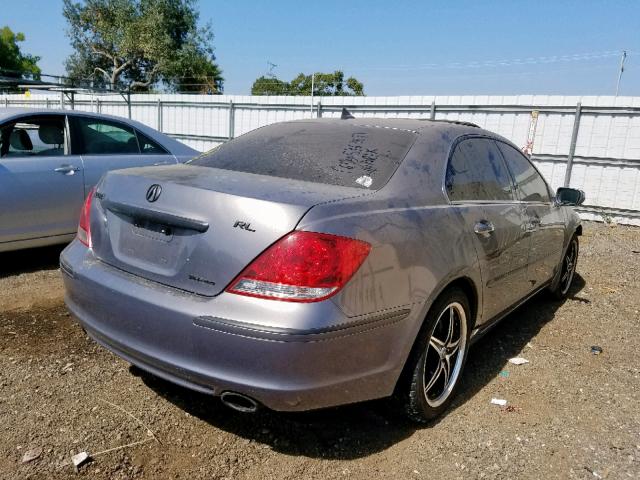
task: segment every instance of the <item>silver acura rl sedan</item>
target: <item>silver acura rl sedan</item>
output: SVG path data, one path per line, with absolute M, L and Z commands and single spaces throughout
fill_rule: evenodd
M 139 368 L 189 388 L 221 397 L 223 403 L 239 411 L 252 412 L 261 405 L 280 411 L 308 410 L 395 395 L 411 419 L 425 422 L 444 412 L 457 390 L 470 344 L 505 315 L 544 288 L 560 298 L 568 294 L 576 267 L 581 222 L 571 207 L 585 200 L 580 190 L 560 189 L 555 196 L 529 159 L 506 139 L 465 122 L 358 118 L 290 121 L 254 130 L 182 165 L 111 171 L 104 176 L 82 210 L 77 237 L 60 255 L 68 307 L 91 338 Z
M 79 111 L 0 108 L 0 252 L 69 242 L 74 238 L 79 214 L 87 194 L 106 171 L 138 166 L 168 164 L 187 161 L 199 153 L 187 146 L 140 123 L 122 118 Z

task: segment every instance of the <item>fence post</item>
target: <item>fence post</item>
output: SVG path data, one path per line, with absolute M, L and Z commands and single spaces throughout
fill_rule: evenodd
M 578 134 L 581 115 L 581 102 L 577 102 L 576 109 L 574 118 L 574 122 L 569 151 L 567 159 L 566 171 L 565 172 L 564 186 L 568 187 L 570 183 L 572 169 Z
M 49 109 L 50 107 L 49 103 L 49 99 L 47 96 L 46 101 L 46 109 Z
M 98 99 L 96 99 L 96 111 L 97 113 L 101 113 L 101 101 L 98 97 Z
M 430 111 L 430 120 L 435 120 L 436 108 L 435 100 L 433 100 L 431 104 Z
M 317 118 L 322 118 L 322 108 L 321 101 L 318 101 L 317 104 Z
M 9 103 L 8 101 L 8 97 L 5 97 L 4 101 L 5 105 L 5 108 L 8 108 Z
M 60 108 L 63 109 L 64 109 L 64 94 L 61 90 L 60 95 Z
M 158 131 L 162 133 L 162 119 L 162 102 L 159 98 L 157 101 L 157 121 Z
M 235 109 L 234 104 L 232 100 L 229 100 L 229 105 L 228 110 L 229 108 L 228 124 L 229 122 L 228 131 L 228 139 L 230 140 L 234 138 L 235 122 Z

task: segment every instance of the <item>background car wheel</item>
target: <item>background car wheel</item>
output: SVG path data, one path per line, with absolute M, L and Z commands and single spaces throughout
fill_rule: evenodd
M 468 350 L 471 321 L 469 302 L 465 294 L 459 289 L 453 288 L 443 293 L 432 307 L 428 314 L 405 369 L 405 377 L 399 390 L 405 412 L 411 420 L 424 423 L 442 414 L 448 407 L 458 387 Z
M 563 299 L 567 297 L 572 284 L 576 269 L 579 251 L 579 246 L 578 237 L 574 235 L 571 240 L 568 246 L 559 268 L 557 276 L 554 280 L 549 290 L 552 295 L 558 299 Z

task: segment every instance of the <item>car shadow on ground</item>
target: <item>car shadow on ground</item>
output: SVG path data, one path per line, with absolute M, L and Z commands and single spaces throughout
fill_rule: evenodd
M 278 413 L 264 409 L 252 414 L 242 414 L 223 406 L 217 399 L 182 388 L 132 367 L 133 374 L 140 375 L 145 384 L 164 398 L 190 414 L 218 428 L 249 440 L 268 445 L 275 451 L 290 455 L 301 455 L 314 458 L 337 459 L 342 460 L 360 458 L 383 450 L 408 437 L 419 428 L 431 428 L 438 420 L 422 427 L 407 421 L 391 400 L 386 399 L 304 413 Z M 455 415 L 455 410 L 471 398 L 502 371 L 509 358 L 517 356 L 547 323 L 554 319 L 556 311 L 563 305 L 564 301 L 551 300 L 549 294 L 541 293 L 516 310 L 491 330 L 471 348 L 459 393 L 446 415 Z M 586 281 L 576 273 L 568 301 L 589 301 L 578 296 Z
M 35 272 L 45 270 L 54 270 L 59 268 L 59 258 L 60 254 L 66 245 L 55 245 L 52 246 L 4 252 L 0 253 L 0 278 L 4 278 L 21 274 Z

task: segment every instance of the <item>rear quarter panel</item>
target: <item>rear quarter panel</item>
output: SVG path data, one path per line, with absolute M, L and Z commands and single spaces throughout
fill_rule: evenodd
M 370 254 L 351 280 L 333 299 L 348 316 L 356 316 L 404 307 L 417 308 L 427 307 L 446 285 L 457 278 L 466 277 L 476 285 L 481 285 L 479 268 L 473 240 L 459 214 L 448 205 L 426 206 L 413 206 L 398 204 L 392 199 L 377 198 L 369 201 L 363 200 L 350 202 L 350 207 L 359 210 L 317 220 L 305 218 L 297 229 L 319 231 L 365 240 L 372 245 Z
M 472 239 L 466 230 L 460 216 L 449 205 L 425 206 L 412 206 L 391 198 L 379 197 L 369 201 L 364 199 L 348 202 L 351 211 L 314 221 L 306 217 L 298 229 L 320 231 L 366 240 L 372 245 L 370 254 L 355 275 L 339 293 L 330 299 L 351 321 L 374 314 L 385 314 L 392 315 L 400 310 L 409 310 L 408 315 L 398 327 L 398 334 L 388 338 L 390 351 L 388 363 L 395 366 L 395 375 L 399 375 L 408 357 L 429 309 L 442 290 L 452 281 L 465 276 L 475 285 L 481 285 L 480 272 Z

